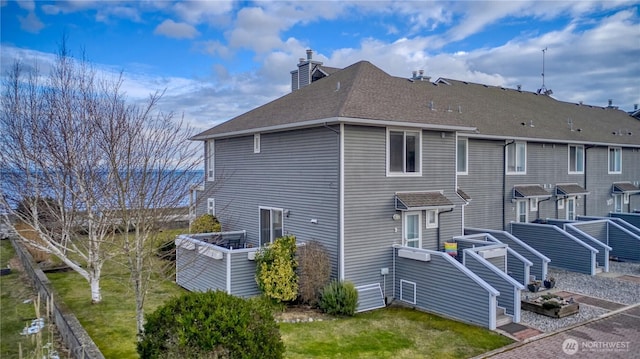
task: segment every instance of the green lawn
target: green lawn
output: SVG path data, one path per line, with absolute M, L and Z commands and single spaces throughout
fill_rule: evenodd
M 37 338 L 31 336 L 27 337 L 20 334 L 27 324 L 37 317 L 33 301 L 37 296 L 36 292 L 29 284 L 26 274 L 13 267 L 11 274 L 0 277 L 0 358 L 19 358 L 21 345 L 23 358 L 36 358 L 37 344 L 33 341 Z M 0 267 L 5 269 L 14 256 L 15 252 L 9 240 L 1 240 L 0 245 Z M 50 331 L 46 329 L 40 333 L 41 344 L 49 341 L 53 342 Z M 42 297 L 40 306 L 41 316 L 45 315 L 45 301 Z
M 282 337 L 287 349 L 286 358 L 438 358 L 467 358 L 512 343 L 510 339 L 484 329 L 413 310 L 393 307 L 372 312 L 359 314 L 352 318 L 344 318 L 319 322 L 301 323 L 284 323 L 280 324 Z M 136 335 L 134 296 L 128 280 L 127 269 L 116 260 L 106 263 L 101 284 L 103 299 L 102 303 L 91 305 L 88 283 L 74 272 L 48 274 L 49 278 L 67 306 L 73 311 L 106 357 L 124 359 L 138 357 L 135 349 Z M 148 294 L 145 311 L 150 312 L 169 298 L 186 291 L 158 274 Z
M 510 339 L 485 329 L 442 318 L 434 315 L 406 308 L 390 307 L 389 308 L 358 314 L 354 317 L 327 321 L 304 323 L 284 323 L 280 325 L 282 338 L 287 347 L 286 358 L 436 358 L 468 358 L 513 343 Z

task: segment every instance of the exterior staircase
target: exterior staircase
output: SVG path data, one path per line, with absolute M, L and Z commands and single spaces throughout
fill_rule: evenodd
M 496 310 L 496 327 L 499 327 L 508 324 L 512 323 L 512 317 L 508 315 L 505 313 L 505 309 L 501 307 L 497 307 Z

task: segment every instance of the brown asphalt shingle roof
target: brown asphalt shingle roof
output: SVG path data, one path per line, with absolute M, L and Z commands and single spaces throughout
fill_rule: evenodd
M 445 207 L 451 207 L 455 205 L 445 196 L 440 192 L 420 192 L 400 193 L 396 194 L 396 209 L 405 210 Z
M 589 192 L 578 184 L 557 184 L 556 187 L 556 194 L 559 195 L 577 195 L 588 194 Z
M 538 185 L 519 185 L 514 187 L 514 196 L 522 198 L 541 197 L 550 197 L 552 194 L 545 190 L 542 186 Z
M 354 119 L 361 119 L 379 123 L 383 126 L 396 122 L 428 127 L 430 125 L 453 127 L 477 128 L 477 133 L 472 135 L 505 139 L 519 138 L 582 143 L 630 145 L 640 147 L 640 122 L 623 111 L 617 109 L 562 102 L 545 95 L 448 79 L 437 84 L 427 81 L 411 81 L 405 78 L 393 77 L 366 61 L 361 61 L 262 106 L 258 107 L 195 136 L 198 140 L 293 127 L 325 120 L 329 123 Z
M 631 193 L 640 192 L 640 188 L 636 186 L 629 182 L 618 182 L 613 184 L 613 192 L 618 193 Z

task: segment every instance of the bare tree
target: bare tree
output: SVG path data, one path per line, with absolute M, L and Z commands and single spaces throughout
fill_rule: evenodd
M 25 243 L 42 251 L 55 255 L 89 282 L 92 302 L 101 302 L 100 280 L 102 267 L 108 257 L 103 248 L 111 224 L 100 212 L 105 194 L 102 190 L 108 179 L 102 172 L 105 163 L 100 152 L 92 143 L 95 132 L 91 119 L 100 118 L 107 121 L 112 111 L 103 100 L 104 94 L 95 78 L 95 74 L 85 61 L 76 61 L 69 56 L 63 43 L 49 76 L 42 80 L 37 69 L 26 70 L 20 63 L 15 63 L 7 75 L 3 93 L 0 120 L 0 166 L 3 170 L 2 207 L 26 225 L 36 235 L 27 235 L 25 231 L 18 232 Z

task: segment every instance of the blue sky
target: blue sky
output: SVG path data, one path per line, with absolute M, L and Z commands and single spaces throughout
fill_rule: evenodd
M 545 59 L 545 85 L 558 100 L 606 106 L 609 99 L 628 112 L 640 99 L 640 1 L 394 1 L 189 1 L 9 1 L 1 0 L 1 64 L 3 77 L 9 64 L 18 59 L 25 63 L 35 63 L 46 73 L 63 35 L 67 35 L 67 46 L 78 58 L 83 52 L 104 76 L 114 76 L 123 70 L 125 78 L 124 87 L 131 101 L 139 101 L 152 92 L 166 89 L 161 109 L 184 115 L 185 119 L 200 131 L 290 92 L 289 73 L 309 48 L 314 50 L 314 58 L 331 67 L 344 67 L 361 60 L 367 60 L 392 75 L 410 77 L 412 71 L 422 69 L 434 80 L 440 77 L 510 87 L 521 85 L 524 90 L 535 91 L 542 86 L 542 49 L 547 48 Z

